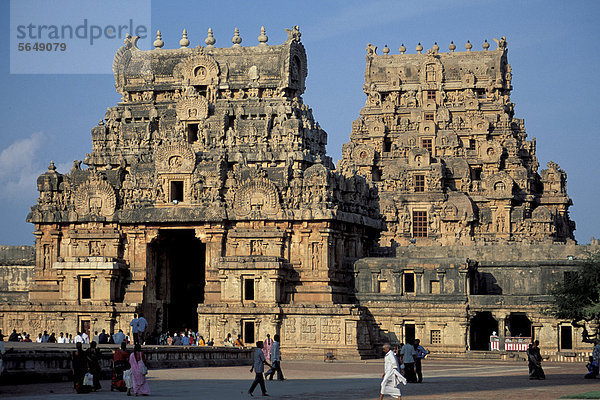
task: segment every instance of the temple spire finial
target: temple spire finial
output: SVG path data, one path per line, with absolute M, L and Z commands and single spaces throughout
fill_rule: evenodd
M 236 27 L 234 31 L 234 35 L 232 39 L 233 47 L 240 47 L 241 42 L 242 44 L 242 39 L 240 35 L 239 34 L 239 29 Z
M 472 48 L 472 45 L 469 40 L 468 40 L 465 46 L 466 50 L 470 52 Z
M 266 34 L 266 31 L 264 26 L 261 26 L 261 29 L 259 37 L 258 35 L 259 46 L 265 46 L 267 45 L 268 37 Z
M 216 40 L 213 35 L 213 30 L 209 26 L 208 31 L 207 37 L 205 40 L 206 45 L 210 48 L 213 47 L 216 42 Z
M 181 48 L 186 48 L 189 46 L 190 42 L 188 39 L 187 30 L 183 28 L 182 37 L 179 43 L 180 43 Z
M 487 42 L 487 38 L 482 45 L 482 46 L 484 50 L 484 51 L 488 51 L 488 50 L 490 46 L 491 45 Z
M 423 49 L 423 47 L 420 42 L 419 42 L 417 46 L 416 45 L 416 50 L 418 54 L 421 54 Z
M 159 49 L 163 47 L 164 45 L 164 41 L 162 40 L 162 36 L 160 30 L 157 30 L 156 36 L 156 40 L 153 43 L 154 47 L 157 49 Z
M 449 50 L 452 52 L 454 52 L 456 48 L 456 46 L 453 42 L 452 40 L 449 46 Z
M 404 44 L 402 44 L 399 49 L 399 50 L 401 54 L 405 54 L 406 50 L 406 48 Z

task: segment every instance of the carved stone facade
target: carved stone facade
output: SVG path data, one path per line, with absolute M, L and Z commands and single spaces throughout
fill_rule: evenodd
M 364 90 L 368 98 L 360 116 L 353 124 L 349 143 L 345 144 L 339 170 L 345 176 L 359 175 L 374 183 L 379 193 L 379 208 L 387 227 L 380 240 L 381 247 L 405 246 L 414 243 L 421 245 L 470 245 L 487 242 L 520 242 L 533 243 L 548 242 L 573 243 L 575 224 L 569 219 L 568 208 L 572 203 L 566 192 L 566 174 L 552 161 L 539 175 L 534 140 L 527 140 L 523 120 L 514 118 L 514 104 L 510 101 L 511 83 L 511 67 L 508 63 L 506 41 L 502 40 L 495 51 L 476 51 L 440 53 L 437 44 L 425 54 L 392 54 L 377 55 L 375 46 L 370 45 L 367 49 Z
M 373 356 L 377 342 L 403 340 L 415 335 L 438 351 L 460 352 L 481 340 L 482 331 L 470 338 L 479 311 L 507 317 L 527 312 L 543 338 L 550 340 L 558 322 L 539 314 L 539 305 L 548 304 L 548 289 L 540 279 L 554 280 L 575 267 L 578 261 L 563 262 L 567 254 L 578 258 L 585 251 L 573 241 L 574 224 L 569 220 L 565 173 L 553 162 L 538 175 L 534 141 L 527 141 L 523 121 L 513 117 L 511 73 L 504 39 L 494 51 L 439 54 L 436 46 L 426 54 L 376 55 L 376 48 L 369 44 L 364 89 L 368 100 L 352 130 L 337 170 L 325 151 L 327 136 L 302 100 L 308 69 L 298 27 L 292 28 L 284 44 L 269 46 L 263 30 L 257 47 L 243 47 L 237 30 L 230 48 L 215 48 L 211 31 L 204 47 L 190 48 L 185 32 L 179 49 L 163 49 L 159 38 L 150 52 L 137 49 L 135 37 L 128 37 L 116 54 L 113 66 L 117 90 L 123 97 L 92 130 L 92 152 L 63 176 L 52 164 L 38 179 L 39 199 L 27 219 L 35 225 L 35 270 L 27 301 L 0 304 L 5 331 L 20 321 L 21 329 L 66 331 L 128 328 L 134 311 L 142 311 L 150 323 L 151 333 L 197 326 L 200 333 L 219 342 L 229 333 L 242 334 L 246 343 L 279 332 L 288 355 L 318 356 L 335 348 L 338 357 Z M 512 285 L 521 278 L 526 288 Z

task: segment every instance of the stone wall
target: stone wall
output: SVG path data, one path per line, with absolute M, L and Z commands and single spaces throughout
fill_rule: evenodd
M 13 383 L 29 383 L 53 381 L 67 381 L 72 379 L 71 364 L 71 358 L 75 347 L 71 345 L 52 345 L 46 344 L 42 346 L 35 343 L 6 343 L 7 352 L 3 359 L 4 369 L 1 380 Z M 171 368 L 204 367 L 250 365 L 252 362 L 252 349 L 245 349 L 218 347 L 188 347 L 178 346 L 174 347 L 159 346 L 143 348 L 151 375 L 152 369 Z M 117 346 L 100 346 L 102 356 L 101 361 L 103 379 L 110 379 L 112 371 L 112 355 Z
M 28 291 L 33 280 L 35 260 L 34 247 L 30 246 L 0 246 L 0 302 L 20 302 L 28 300 Z M 0 329 L 3 329 L 2 318 L 0 314 Z

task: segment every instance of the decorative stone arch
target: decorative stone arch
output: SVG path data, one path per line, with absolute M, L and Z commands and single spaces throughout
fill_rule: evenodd
M 372 166 L 374 162 L 375 156 L 375 150 L 370 146 L 362 144 L 355 147 L 352 152 L 352 157 L 357 165 L 362 166 Z
M 155 152 L 154 158 L 155 168 L 158 173 L 192 173 L 195 167 L 196 156 L 188 142 L 178 141 L 177 142 L 165 143 L 158 147 Z
M 437 57 L 433 56 L 431 57 L 427 57 L 427 60 L 421 64 L 419 71 L 419 79 L 421 84 L 425 84 L 438 85 L 442 83 L 444 79 L 444 69 L 443 65 Z
M 214 59 L 214 58 L 206 54 L 202 53 L 189 57 L 178 64 L 174 69 L 173 76 L 182 80 L 183 85 L 190 85 L 194 86 L 199 85 L 215 85 L 219 83 L 219 65 Z
M 500 143 L 494 141 L 490 142 L 485 141 L 479 148 L 479 158 L 485 163 L 496 163 L 500 162 L 500 159 L 502 155 L 503 149 Z
M 532 213 L 532 218 L 533 222 L 546 223 L 551 223 L 552 221 L 552 212 L 545 206 L 538 206 Z
M 107 182 L 103 176 L 99 175 L 92 175 L 89 179 L 75 190 L 74 197 L 74 203 L 76 212 L 81 216 L 92 215 L 96 215 L 105 217 L 109 217 L 114 214 L 116 207 L 116 196 L 113 187 Z
M 326 167 L 321 164 L 315 164 L 310 167 L 304 171 L 304 180 L 305 184 L 327 185 L 329 181 L 329 171 Z
M 199 96 L 195 98 L 184 98 L 179 101 L 176 106 L 176 111 L 178 119 L 182 121 L 197 121 L 206 119 L 208 115 L 209 108 L 208 101 L 203 96 Z
M 431 156 L 428 150 L 423 148 L 413 148 L 409 151 L 408 158 L 408 162 L 410 167 L 419 167 L 417 168 L 429 167 L 431 162 Z
M 234 196 L 233 209 L 235 215 L 239 217 L 245 217 L 252 216 L 253 213 L 259 213 L 259 215 L 272 216 L 276 215 L 280 210 L 280 204 L 278 192 L 276 186 L 268 179 L 264 177 L 256 177 L 247 180 L 237 189 Z
M 512 193 L 514 184 L 513 178 L 505 172 L 501 171 L 493 175 L 486 179 L 485 184 L 487 195 L 488 197 L 493 198 L 499 199 L 504 198 L 508 198 L 512 197 Z

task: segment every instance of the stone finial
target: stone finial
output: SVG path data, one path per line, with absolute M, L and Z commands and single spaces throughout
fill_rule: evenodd
M 472 47 L 472 45 L 469 40 L 468 40 L 465 46 L 465 47 L 467 51 L 471 51 Z
M 179 43 L 181 47 L 182 48 L 186 48 L 189 46 L 190 42 L 188 39 L 187 32 L 187 30 L 183 28 L 182 37 Z
M 484 51 L 488 51 L 488 50 L 490 46 L 491 45 L 487 42 L 487 38 L 482 45 L 482 46 L 484 50 Z
M 234 31 L 234 35 L 232 39 L 233 47 L 239 47 L 242 42 L 242 39 L 239 34 L 239 29 L 236 27 Z
M 450 47 L 448 47 L 451 52 L 454 52 L 456 48 L 456 46 L 453 42 L 452 40 L 449 46 Z
M 48 170 L 51 171 L 56 171 L 56 169 L 55 165 L 53 161 L 50 161 L 50 163 L 48 167 Z
M 420 42 L 419 42 L 417 46 L 416 45 L 416 50 L 418 54 L 421 54 L 423 49 L 423 47 Z
M 438 53 L 440 48 L 438 44 L 436 43 L 438 42 L 434 42 L 434 47 L 433 45 L 432 50 L 436 53 Z
M 160 30 L 157 30 L 156 36 L 156 40 L 153 43 L 154 47 L 157 49 L 159 49 L 163 47 L 164 45 L 164 41 L 163 43 L 162 36 Z
M 492 39 L 497 43 L 497 50 L 502 50 L 506 48 L 507 48 L 507 43 L 505 35 L 504 37 L 503 35 L 499 41 L 497 38 Z
M 268 37 L 266 34 L 266 31 L 264 26 L 261 26 L 261 29 L 259 37 L 258 35 L 259 46 L 265 46 L 267 45 Z
M 207 37 L 205 40 L 207 47 L 213 47 L 216 42 L 216 39 L 214 38 L 212 28 L 208 28 L 208 32 Z
M 387 43 L 382 50 L 384 54 L 384 55 L 388 55 L 390 51 L 389 46 L 388 48 Z
M 406 47 L 404 45 L 403 43 L 399 49 L 400 53 L 403 54 L 406 52 Z

